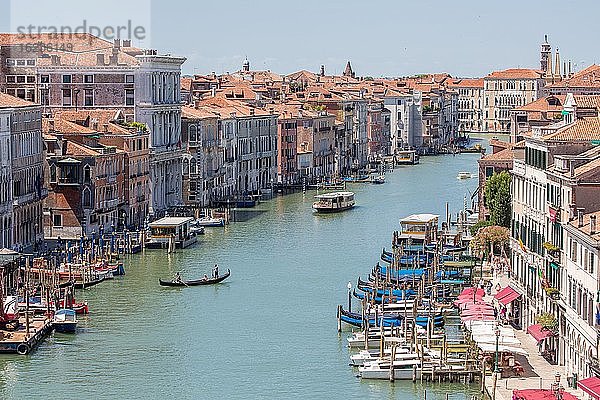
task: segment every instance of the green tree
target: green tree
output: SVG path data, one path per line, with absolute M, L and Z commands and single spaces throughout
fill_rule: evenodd
M 472 236 L 475 236 L 479 230 L 479 229 L 485 227 L 490 226 L 493 224 L 489 221 L 485 220 L 481 220 L 476 223 L 469 228 Z
M 512 198 L 510 191 L 510 186 L 511 178 L 509 173 L 505 171 L 498 173 L 494 173 L 487 181 L 485 187 L 485 204 L 490 212 L 490 221 L 495 225 L 506 227 L 510 227 L 512 214 L 511 207 Z

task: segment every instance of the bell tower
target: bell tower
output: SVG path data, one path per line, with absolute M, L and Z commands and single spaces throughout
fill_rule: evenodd
M 548 39 L 547 35 L 544 35 L 544 42 L 541 46 L 541 52 L 540 67 L 544 74 L 545 75 L 551 75 L 552 73 L 550 65 L 552 61 L 551 58 L 552 57 L 551 52 L 551 47 L 549 43 L 548 44 Z

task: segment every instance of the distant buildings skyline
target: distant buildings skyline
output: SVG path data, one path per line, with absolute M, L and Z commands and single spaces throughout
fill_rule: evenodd
M 79 26 L 83 18 L 97 26 L 116 25 L 128 20 L 145 27 L 148 39 L 134 45 L 145 48 L 170 48 L 173 55 L 184 55 L 189 59 L 182 67 L 182 74 L 206 74 L 213 71 L 218 74 L 237 71 L 247 56 L 256 70 L 263 69 L 287 75 L 302 68 L 316 73 L 323 64 L 330 74 L 341 74 L 349 59 L 358 76 L 405 76 L 421 73 L 445 72 L 459 77 L 482 77 L 491 71 L 512 68 L 538 68 L 537 48 L 546 33 L 554 46 L 560 48 L 564 59 L 572 59 L 574 72 L 595 63 L 594 54 L 600 54 L 598 43 L 593 39 L 599 36 L 600 30 L 594 19 L 600 9 L 600 5 L 592 1 L 576 2 L 545 1 L 542 8 L 537 2 L 508 2 L 486 4 L 470 0 L 458 4 L 426 2 L 396 2 L 382 1 L 368 4 L 354 0 L 321 2 L 310 0 L 300 3 L 265 0 L 258 2 L 201 2 L 201 16 L 197 4 L 186 0 L 163 2 L 152 0 L 137 0 L 124 10 L 120 5 L 118 15 L 113 14 L 115 0 L 79 5 L 67 13 L 55 13 L 51 2 L 34 0 L 24 3 L 7 0 L 0 0 L 0 9 L 12 11 L 0 13 L 0 31 L 7 32 L 20 25 L 53 23 Z M 10 15 L 24 15 L 19 18 Z

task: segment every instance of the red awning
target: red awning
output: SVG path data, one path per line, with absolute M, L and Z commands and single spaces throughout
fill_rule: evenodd
M 581 389 L 595 399 L 600 399 L 600 378 L 596 377 L 590 377 L 577 382 L 580 389 Z
M 507 305 L 521 296 L 517 291 L 510 286 L 507 286 L 499 292 L 494 296 L 499 302 L 505 305 Z
M 536 324 L 532 325 L 527 328 L 527 332 L 538 342 L 544 340 L 549 337 L 553 337 L 553 332 L 549 330 L 545 330 L 540 324 Z
M 496 299 L 499 299 L 503 297 L 509 293 L 511 288 L 510 286 L 507 286 L 494 295 L 495 300 Z
M 556 400 L 557 397 L 555 392 L 553 390 L 543 389 L 525 389 L 521 390 L 513 390 L 513 400 Z M 575 396 L 561 389 L 561 398 L 564 400 L 579 400 Z

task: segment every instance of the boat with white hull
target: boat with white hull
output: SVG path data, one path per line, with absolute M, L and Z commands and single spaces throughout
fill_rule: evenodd
M 421 361 L 418 359 L 405 359 L 401 360 L 397 360 L 393 362 L 393 379 L 398 380 L 412 380 L 414 374 L 416 379 L 420 379 L 421 375 Z M 391 374 L 389 361 L 380 362 L 368 363 L 361 367 L 359 367 L 359 376 L 363 379 L 390 379 Z

